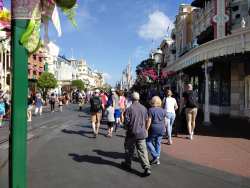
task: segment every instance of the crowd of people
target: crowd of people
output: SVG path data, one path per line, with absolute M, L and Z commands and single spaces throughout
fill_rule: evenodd
M 91 122 L 93 130 L 93 137 L 97 138 L 101 120 L 106 116 L 107 124 L 107 137 L 111 138 L 113 133 L 118 131 L 120 127 L 127 126 L 126 136 L 124 145 L 125 149 L 125 161 L 121 163 L 124 168 L 130 169 L 131 166 L 135 148 L 137 149 L 141 165 L 144 170 L 145 175 L 150 175 L 151 171 L 150 164 L 160 164 L 161 143 L 163 136 L 167 136 L 168 140 L 167 144 L 169 145 L 173 144 L 171 137 L 173 124 L 174 124 L 178 107 L 180 102 L 185 110 L 185 114 L 187 123 L 188 133 L 187 139 L 193 140 L 195 121 L 197 113 L 197 93 L 193 89 L 191 84 L 189 84 L 180 101 L 179 95 L 176 91 L 167 89 L 161 92 L 158 97 L 152 89 L 149 92 L 143 91 L 139 93 L 133 92 L 116 91 L 115 89 L 111 89 L 109 93 L 96 89 L 92 95 L 83 91 L 72 92 L 72 103 L 79 103 L 79 110 L 81 110 L 85 102 L 90 104 L 91 118 Z M 63 94 L 54 92 L 48 92 L 48 97 L 51 108 L 51 113 L 54 113 L 54 108 L 56 101 L 58 104 L 58 112 L 62 112 L 62 105 L 68 105 L 69 96 L 66 90 Z M 32 95 L 29 92 L 28 97 L 28 121 L 31 121 L 31 112 L 34 104 L 35 108 L 35 112 L 34 116 L 36 116 L 38 112 L 42 115 L 42 107 L 44 102 L 39 92 Z M 0 89 L 0 121 L 6 110 L 1 110 L 6 106 L 3 102 L 7 98 L 7 95 L 3 96 Z M 148 147 L 153 159 L 149 161 L 147 150 Z
M 90 99 L 91 109 L 91 119 L 93 131 L 93 137 L 96 138 L 98 134 L 102 114 L 107 115 L 107 137 L 111 138 L 113 130 L 117 132 L 119 128 L 126 124 L 127 126 L 126 136 L 124 145 L 125 149 L 125 161 L 121 163 L 124 168 L 130 169 L 131 167 L 135 147 L 136 147 L 139 155 L 141 165 L 144 170 L 145 175 L 150 175 L 151 173 L 150 164 L 160 164 L 161 140 L 166 133 L 168 140 L 167 145 L 173 144 L 171 137 L 173 124 L 176 116 L 176 111 L 180 102 L 182 102 L 182 106 L 184 107 L 189 135 L 185 138 L 192 140 L 194 135 L 195 121 L 197 113 L 197 93 L 193 89 L 191 83 L 187 87 L 187 91 L 184 92 L 182 100 L 180 101 L 178 93 L 175 91 L 167 90 L 161 93 L 159 98 L 151 90 L 149 93 L 143 92 L 125 93 L 122 91 L 117 92 L 112 88 L 110 94 L 103 99 L 102 95 L 103 91 L 96 90 Z M 152 156 L 152 160 L 148 160 L 147 146 Z

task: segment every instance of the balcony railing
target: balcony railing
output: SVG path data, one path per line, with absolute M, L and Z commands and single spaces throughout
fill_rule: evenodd
M 179 51 L 177 53 L 177 58 L 181 57 L 182 56 L 193 49 L 198 46 L 197 42 L 197 38 L 194 39 L 194 40 L 187 44 L 187 46 L 183 48 Z
M 214 3 L 212 0 L 211 2 L 209 1 L 205 9 L 201 9 L 196 18 L 194 19 L 193 20 L 190 27 L 191 27 L 193 35 L 195 38 L 201 34 L 204 31 L 211 25 L 210 21 L 212 16 L 214 15 Z

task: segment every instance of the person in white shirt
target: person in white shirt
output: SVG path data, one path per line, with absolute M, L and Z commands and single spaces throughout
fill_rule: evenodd
M 79 92 L 78 97 L 79 109 L 82 110 L 83 102 L 83 96 L 81 92 Z
M 176 110 L 178 109 L 178 105 L 177 104 L 176 99 L 171 97 L 172 95 L 172 94 L 171 90 L 167 90 L 166 94 L 167 98 L 166 96 L 163 100 L 162 108 L 163 107 L 167 114 L 167 128 L 168 140 L 167 144 L 170 145 L 172 144 L 171 136 L 172 130 L 172 126 L 176 116 L 175 111 Z

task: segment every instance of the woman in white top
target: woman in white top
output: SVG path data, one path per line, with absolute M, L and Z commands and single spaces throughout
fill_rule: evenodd
M 171 136 L 172 130 L 172 126 L 176 116 L 174 111 L 178 109 L 178 105 L 177 104 L 176 99 L 171 97 L 172 95 L 172 94 L 171 90 L 167 90 L 166 95 L 167 97 L 163 99 L 163 103 L 162 106 L 166 112 L 167 114 L 167 128 L 168 140 L 167 144 L 170 145 L 172 144 Z

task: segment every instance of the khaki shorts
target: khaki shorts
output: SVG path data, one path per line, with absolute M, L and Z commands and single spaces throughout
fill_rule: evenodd
M 185 110 L 186 120 L 189 121 L 195 121 L 197 114 L 197 108 L 186 108 Z
M 125 112 L 125 108 L 120 108 L 120 113 L 121 113 Z
M 91 122 L 97 122 L 95 121 L 100 122 L 102 114 L 103 113 L 91 112 Z

